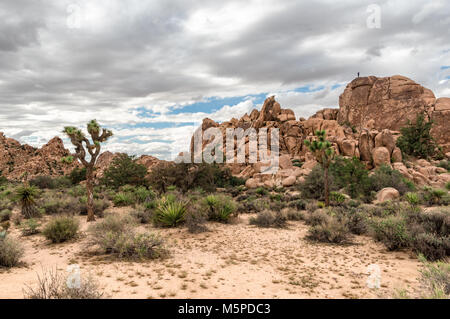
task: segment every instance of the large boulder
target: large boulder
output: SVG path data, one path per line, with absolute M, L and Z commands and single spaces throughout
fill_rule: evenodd
M 282 185 L 285 187 L 288 187 L 294 185 L 296 181 L 296 177 L 294 176 L 290 176 L 286 178 L 282 181 Z
M 407 124 L 408 120 L 414 121 L 417 114 L 423 111 L 431 112 L 434 106 L 435 98 L 433 92 L 416 83 L 412 80 L 400 75 L 396 75 L 391 77 L 379 78 L 373 76 L 356 78 L 348 84 L 344 91 L 339 98 L 339 108 L 338 121 L 341 125 L 347 123 L 356 127 L 366 127 L 369 121 L 374 120 L 375 129 L 379 130 L 388 129 L 397 131 Z
M 378 167 L 382 165 L 390 165 L 390 154 L 389 150 L 385 147 L 378 147 L 374 149 L 372 155 L 374 167 Z
M 384 188 L 379 191 L 376 196 L 376 202 L 380 203 L 383 202 L 392 200 L 396 199 L 400 197 L 400 195 L 399 191 L 394 188 L 390 187 L 386 187 L 388 188 Z

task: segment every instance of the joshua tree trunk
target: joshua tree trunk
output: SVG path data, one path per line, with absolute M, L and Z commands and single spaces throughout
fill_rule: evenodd
M 329 207 L 329 185 L 328 172 L 328 168 L 326 165 L 324 168 L 324 182 L 325 200 L 325 206 Z
M 92 166 L 87 168 L 86 177 L 87 198 L 87 215 L 88 213 L 87 220 L 88 222 L 93 221 L 95 221 L 94 207 L 93 192 L 93 170 Z

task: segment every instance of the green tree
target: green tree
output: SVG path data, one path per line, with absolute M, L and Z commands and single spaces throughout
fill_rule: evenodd
M 440 150 L 438 146 L 433 138 L 430 133 L 433 123 L 431 120 L 425 121 L 425 113 L 418 114 L 414 123 L 409 120 L 406 127 L 401 128 L 401 136 L 397 140 L 397 145 L 402 151 L 405 154 L 420 158 L 428 158 L 437 154 Z
M 102 181 L 105 185 L 110 186 L 117 188 L 124 185 L 144 185 L 146 182 L 147 168 L 143 165 L 137 163 L 135 158 L 126 154 L 121 154 L 115 158 L 109 167 L 105 170 L 104 175 Z
M 305 145 L 306 145 L 323 168 L 324 172 L 324 181 L 325 201 L 325 205 L 328 206 L 330 202 L 329 197 L 329 181 L 328 170 L 331 163 L 334 157 L 334 150 L 331 143 L 324 138 L 326 138 L 326 134 L 325 130 L 319 130 L 315 132 L 316 139 L 311 141 L 307 140 L 304 141 Z
M 72 126 L 65 127 L 63 131 L 70 139 L 75 148 L 75 152 L 72 156 L 78 159 L 86 169 L 87 208 L 88 212 L 87 222 L 95 221 L 93 192 L 94 172 L 95 163 L 100 153 L 101 147 L 101 143 L 104 142 L 113 135 L 112 131 L 100 127 L 96 120 L 91 120 L 87 125 L 87 130 L 91 137 L 92 143 L 81 130 Z M 86 149 L 90 157 L 89 162 L 86 158 Z

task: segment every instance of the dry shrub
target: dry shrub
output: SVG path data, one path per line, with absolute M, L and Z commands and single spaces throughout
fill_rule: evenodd
M 248 220 L 251 225 L 255 225 L 259 227 L 267 227 L 282 228 L 286 226 L 287 217 L 282 213 L 278 211 L 279 212 L 268 211 L 270 210 L 265 210 L 265 211 L 258 213 L 256 217 L 252 217 Z
M 59 273 L 57 269 L 53 269 L 47 270 L 43 269 L 43 276 L 38 276 L 38 282 L 35 288 L 27 286 L 23 291 L 25 300 L 26 299 L 102 299 L 103 293 L 99 291 L 98 285 L 91 275 L 81 278 L 80 287 L 69 287 L 67 284 L 67 278 Z

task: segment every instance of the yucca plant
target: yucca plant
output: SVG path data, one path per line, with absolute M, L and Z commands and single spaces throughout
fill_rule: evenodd
M 35 199 L 38 195 L 38 189 L 34 186 L 32 186 L 25 184 L 16 189 L 16 198 L 19 202 L 21 206 L 21 212 L 23 216 L 27 219 L 40 216 L 40 213 L 36 205 Z
M 164 197 L 159 200 L 155 212 L 155 223 L 168 227 L 174 227 L 181 223 L 184 219 L 186 211 L 186 203 L 180 201 L 174 200 L 169 197 Z
M 224 222 L 228 221 L 231 215 L 235 213 L 237 207 L 234 201 L 230 198 L 226 196 L 208 195 L 204 200 L 204 202 L 209 209 L 208 219 L 217 221 Z

